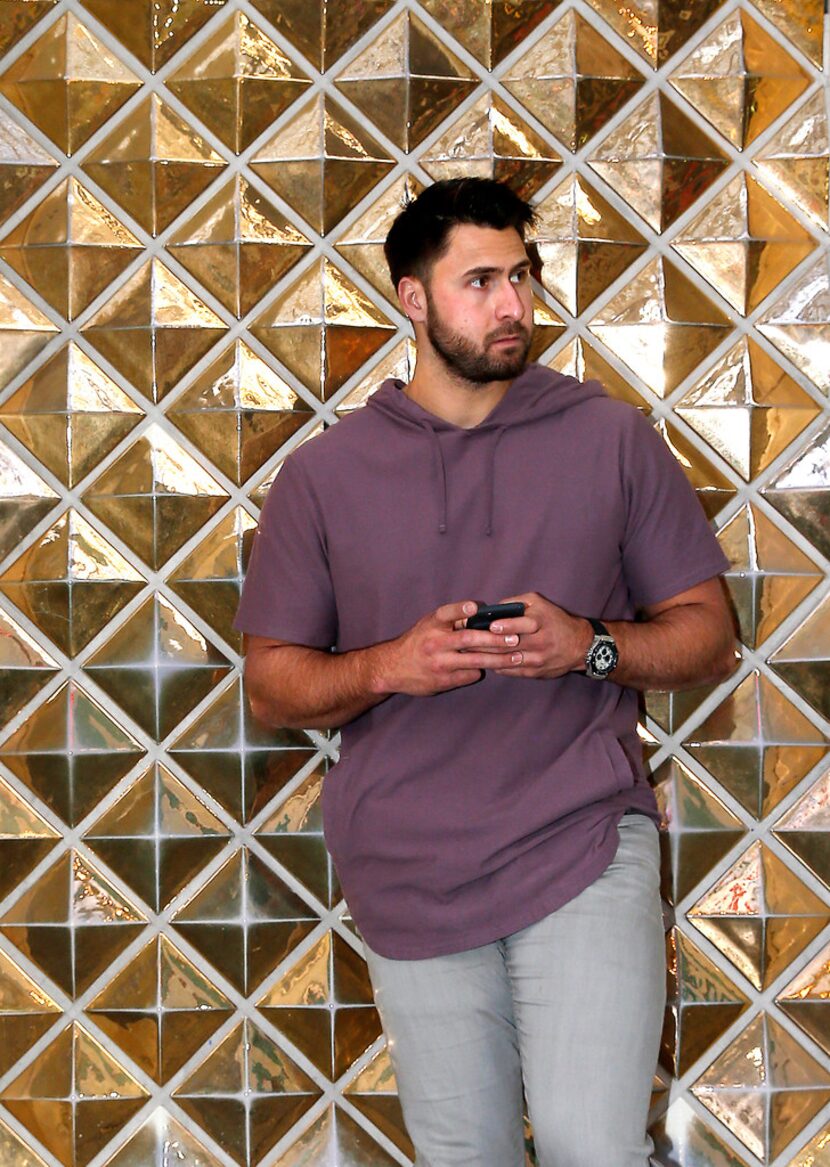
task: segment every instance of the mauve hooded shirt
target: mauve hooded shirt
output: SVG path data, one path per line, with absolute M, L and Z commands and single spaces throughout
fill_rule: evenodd
M 670 598 L 728 567 L 691 486 L 666 444 L 636 408 L 607 397 L 600 386 L 530 364 L 483 423 L 464 429 L 429 413 L 407 397 L 400 381 L 387 380 L 362 408 L 289 454 L 262 508 L 235 625 L 248 633 L 342 653 L 396 637 L 441 604 L 470 599 L 491 602 L 533 590 L 573 613 L 608 620 L 632 620 L 640 608 Z M 479 946 L 528 926 L 573 898 L 597 878 L 614 858 L 619 818 L 630 809 L 658 818 L 637 735 L 638 694 L 632 689 L 572 672 L 556 680 L 487 676 L 478 683 L 426 698 L 395 694 L 343 727 L 340 760 L 323 781 L 324 834 L 354 920 L 370 948 L 391 959 L 420 959 Z

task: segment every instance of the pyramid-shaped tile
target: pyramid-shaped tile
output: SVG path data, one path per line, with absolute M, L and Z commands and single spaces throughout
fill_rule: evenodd
M 105 1160 L 105 1167 L 145 1167 L 159 1163 L 166 1167 L 165 1158 L 172 1155 L 171 1167 L 225 1167 L 225 1160 L 220 1158 L 207 1148 L 201 1140 L 163 1109 L 155 1109 L 148 1120 L 132 1134 L 112 1156 Z
M 655 1163 L 671 1167 L 672 1163 L 697 1164 L 703 1167 L 749 1167 L 748 1160 L 737 1154 L 712 1124 L 705 1122 L 683 1097 L 678 1097 L 664 1114 L 648 1127 L 655 1146 Z
M 753 504 L 746 504 L 719 532 L 718 539 L 732 566 L 724 577 L 737 615 L 742 642 L 755 649 L 769 637 L 822 579 L 821 571 L 762 510 Z
M 238 341 L 224 351 L 175 401 L 168 411 L 168 417 L 212 463 L 239 486 L 252 476 L 278 449 L 315 416 L 310 404 L 242 341 Z
M 174 1092 L 173 1097 L 180 1107 L 212 1136 L 240 1167 L 254 1167 L 310 1108 L 321 1094 L 320 1088 L 266 1033 L 247 1018 L 234 1028 Z
M 651 406 L 619 372 L 601 356 L 595 347 L 585 337 L 577 336 L 562 348 L 548 363 L 550 368 L 583 382 L 592 379 L 600 381 L 607 394 L 634 406 L 647 416 L 651 413 Z
M 697 902 L 687 913 L 688 920 L 760 991 L 777 978 L 827 924 L 830 919 L 830 907 L 817 896 L 762 842 L 756 840 Z
M 645 694 L 645 709 L 649 718 L 668 734 L 674 734 L 695 712 L 698 708 L 718 687 L 713 684 L 692 689 L 665 693 L 652 691 Z
M 749 1007 L 749 999 L 703 951 L 675 926 L 667 935 L 667 971 L 668 975 L 666 1016 L 661 1043 L 661 1063 L 674 1077 L 681 1077 L 732 1024 Z
M 830 263 L 825 254 L 794 282 L 783 295 L 768 308 L 758 321 L 759 331 L 825 394 L 830 394 L 830 367 L 826 359 L 827 346 L 830 341 Z
M 4 1076 L 14 1064 L 55 1022 L 61 1011 L 59 1005 L 6 954 L 0 951 L 0 1004 L 2 1008 L 0 1015 L 0 1071 Z M 9 1162 L 2 1157 L 2 1141 L 0 1141 L 0 1162 Z
M 740 174 L 721 190 L 675 239 L 672 246 L 693 267 L 741 314 L 748 315 L 817 247 L 817 241 L 760 183 L 745 174 Z
M 10 600 L 69 657 L 75 657 L 130 600 L 142 590 L 146 582 L 130 563 L 75 508 L 70 508 L 0 574 L 0 591 Z
M 785 1015 L 797 1024 L 826 1054 L 830 1054 L 830 945 L 825 945 L 776 997 L 776 1003 Z
M 643 100 L 605 139 L 588 160 L 592 168 L 657 232 L 662 232 L 690 208 L 719 176 L 728 164 L 725 153 L 682 110 L 663 93 L 654 93 Z
M 0 777 L 0 899 L 5 899 L 42 859 L 52 851 L 60 838 L 60 833 L 48 824 L 33 806 L 4 780 Z M 2 1049 L 2 1014 L 0 1010 L 0 1049 Z
M 155 937 L 134 955 L 130 963 L 93 997 L 85 1011 L 101 1030 L 109 1037 L 147 1074 L 158 1083 L 167 1082 L 198 1051 L 229 1018 L 233 1008 L 229 1000 L 166 935 Z
M 827 769 L 816 781 L 775 824 L 773 834 L 785 846 L 819 879 L 830 889 L 830 769 Z
M 163 596 L 156 594 L 146 600 L 86 661 L 85 670 L 98 686 L 114 699 L 143 730 L 159 741 L 168 736 L 180 722 L 231 670 L 231 662 L 212 642 L 208 640 Z
M 21 126 L 5 113 L 0 111 L 0 221 L 4 220 L 22 205 L 52 174 L 58 165 L 57 160 Z M 18 5 L 22 8 L 34 7 L 30 2 Z M 0 30 L 0 44 L 3 38 Z
M 19 625 L 4 612 L 0 612 L 0 721 L 7 723 L 46 685 L 53 679 L 53 675 L 59 671 L 58 663 Z
M 54 812 L 71 825 L 80 822 L 144 755 L 145 751 L 138 742 L 110 717 L 108 713 L 72 680 L 36 708 L 23 725 L 6 738 L 0 746 L 0 758 L 8 769 Z
M 209 307 L 158 259 L 151 259 L 123 284 L 107 303 L 92 316 L 82 329 L 85 339 L 144 395 L 154 402 L 162 399 L 226 332 L 226 325 Z
M 189 899 L 173 918 L 173 924 L 189 943 L 241 992 L 247 995 L 287 957 L 292 950 L 304 940 L 320 921 L 313 910 L 257 855 L 242 847 L 230 855 L 202 888 Z
M 4 443 L 0 443 L 0 557 L 4 558 L 21 543 L 33 528 L 54 509 L 60 500 L 60 496 Z
M 724 804 L 708 786 L 677 759 L 671 757 L 657 769 L 653 777 L 654 790 L 658 806 L 667 826 L 661 833 L 662 893 L 667 902 L 677 906 L 708 874 L 746 833 L 744 825 Z
M 51 192 L 0 241 L 0 256 L 32 286 L 49 304 L 69 321 L 82 313 L 131 262 L 142 249 L 138 239 L 75 178 L 68 178 Z
M 68 851 L 43 873 L 0 917 L 0 932 L 41 969 L 67 994 L 74 997 L 84 992 L 109 966 L 143 929 L 147 918 L 119 888 L 76 851 Z
M 122 60 L 70 11 L 59 18 L 0 76 L 0 92 L 21 111 L 66 154 L 73 154 L 108 120 L 141 85 L 139 78 Z
M 666 397 L 724 340 L 733 327 L 729 317 L 691 283 L 683 273 L 667 259 L 655 257 L 591 319 L 590 331 L 600 340 L 660 397 Z
M 222 690 L 192 725 L 169 744 L 168 750 L 182 768 L 239 821 L 246 822 L 258 815 L 265 805 L 316 756 L 316 748 L 310 738 L 300 730 L 267 728 L 253 719 L 240 677 L 236 683 Z
M 827 1167 L 830 1162 L 830 1124 L 825 1124 L 800 1150 L 791 1161 L 791 1167 Z
M 251 333 L 262 343 L 312 392 L 327 400 L 372 356 L 394 335 L 395 328 L 391 320 L 369 300 L 343 271 L 328 259 L 321 258 L 294 280 L 265 310 L 251 326 Z
M 222 188 L 172 235 L 167 247 L 171 254 L 238 318 L 246 315 L 271 288 L 300 260 L 311 245 L 308 239 L 266 198 L 242 176 L 238 176 Z
M 755 1017 L 691 1087 L 693 1095 L 740 1140 L 749 1151 L 765 1163 L 775 1159 L 830 1099 L 830 1074 L 772 1016 L 762 1013 Z
M 163 765 L 157 763 L 132 782 L 113 806 L 97 818 L 84 834 L 84 841 L 128 887 L 159 912 L 226 846 L 230 833 L 224 823 L 186 786 Z
M 291 792 L 276 805 L 256 832 L 257 840 L 276 862 L 302 883 L 320 902 L 330 909 L 343 897 L 334 867 L 324 843 L 321 798 L 321 791 L 325 773 L 325 763 L 321 762 L 296 785 L 292 785 Z
M 830 742 L 764 674 L 754 671 L 747 676 L 702 723 L 695 728 L 683 742 L 684 747 L 756 818 L 764 818 L 826 755 Z
M 543 138 L 509 106 L 495 94 L 487 93 L 465 112 L 419 159 L 420 166 L 435 180 L 472 176 L 491 178 L 507 183 L 521 197 L 528 200 L 549 180 L 562 164 L 562 160 Z
M 326 71 L 374 25 L 392 6 L 395 0 L 364 0 L 357 6 L 350 0 L 328 0 L 323 4 L 310 4 L 305 0 L 252 0 L 254 7 L 269 21 L 320 71 Z
M 722 4 L 724 0 L 698 0 L 692 5 L 679 5 L 672 0 L 638 0 L 624 5 L 612 0 L 588 0 L 591 5 L 627 43 L 631 45 L 654 69 L 660 67 L 684 45 Z
M 830 534 L 826 519 L 830 489 L 830 426 L 821 431 L 762 490 L 763 497 L 775 508 L 826 557 L 830 556 Z
M 60 1162 L 70 1167 L 85 1167 L 143 1106 L 150 1096 L 134 1077 L 78 1022 L 74 1022 L 56 1037 L 24 1070 L 0 1091 L 3 1104 Z
M 360 379 L 348 393 L 340 398 L 334 412 L 340 417 L 364 406 L 370 396 L 379 389 L 383 381 L 391 377 L 406 382 L 410 381 L 414 373 L 415 363 L 415 346 L 412 338 L 405 338 L 397 344 Z
M 332 1104 L 308 1126 L 274 1164 L 274 1167 L 302 1167 L 309 1163 L 330 1164 L 365 1164 L 372 1167 L 395 1167 L 400 1159 L 394 1158 L 375 1141 L 367 1129 L 357 1122 L 339 1106 Z
M 778 191 L 788 202 L 793 203 L 817 225 L 826 230 L 830 224 L 830 137 L 827 120 L 827 96 L 822 89 L 801 105 L 797 111 L 754 157 L 753 162 L 764 181 Z
M 561 0 L 524 0 L 518 7 L 513 0 L 420 0 L 421 6 L 436 19 L 445 31 L 489 69 L 500 63 L 557 7 Z
M 820 412 L 820 406 L 753 340 L 743 337 L 697 380 L 675 406 L 676 413 L 693 428 L 748 482 L 770 465 L 802 432 Z
M 830 597 L 826 597 L 822 601 L 771 656 L 769 663 L 775 672 L 816 710 L 824 718 L 830 717 Z
M 242 634 L 232 627 L 238 605 L 248 548 L 256 528 L 256 522 L 243 508 L 237 507 L 211 529 L 167 579 L 168 586 L 195 611 L 226 642 L 241 652 Z
M 227 496 L 223 488 L 173 437 L 154 423 L 86 489 L 82 499 L 90 510 L 113 530 L 115 534 L 152 567 L 159 568 L 221 507 Z
M 238 154 L 245 149 L 305 91 L 310 82 L 298 66 L 266 33 L 242 12 L 237 12 L 214 28 L 212 35 L 166 79 L 166 86 L 227 146 Z
M 59 330 L 45 314 L 0 272 L 0 342 L 2 354 L 0 361 L 0 389 L 4 388 L 45 346 Z
M 316 230 L 323 234 L 329 233 L 393 167 L 394 161 L 365 128 L 331 97 L 320 94 L 295 113 L 258 151 L 251 160 L 251 169 L 261 178 Z
M 812 78 L 777 39 L 773 38 L 748 12 L 736 9 L 682 61 L 669 77 L 670 82 L 703 117 L 738 149 L 747 147 L 804 92 Z
M 154 72 L 174 56 L 204 24 L 207 20 L 221 12 L 226 0 L 131 0 L 128 5 L 115 5 L 109 0 L 81 0 L 85 7 L 120 40 L 123 45 L 148 68 Z
M 797 5 L 782 4 L 777 0 L 751 0 L 756 9 L 778 28 L 791 43 L 821 69 L 823 56 L 824 10 L 823 0 L 805 0 Z M 823 1167 L 817 1161 L 815 1167 Z
M 375 126 L 400 148 L 407 151 L 414 149 L 471 93 L 477 81 L 474 75 L 434 32 L 411 12 L 405 10 L 338 74 L 335 84 Z
M 103 459 L 142 418 L 142 410 L 109 376 L 74 343 L 70 342 L 48 360 L 15 392 L 0 405 L 0 421 L 66 486 L 73 487 Z
M 17 1134 L 4 1122 L 0 1120 L 0 1161 L 11 1164 L 15 1167 L 47 1167 L 46 1161 L 32 1148 L 30 1134 L 23 1139 Z
M 338 253 L 352 265 L 362 275 L 393 305 L 397 305 L 397 294 L 392 285 L 383 249 L 383 245 L 392 223 L 404 206 L 418 196 L 424 189 L 422 183 L 407 174 L 390 185 L 346 231 L 341 234 L 335 247 Z
M 382 1033 L 365 962 L 345 940 L 336 933 L 328 932 L 302 955 L 257 1002 L 257 1009 L 328 1078 L 335 1080 L 343 1075 L 350 1067 Z
M 193 127 L 157 95 L 153 94 L 130 112 L 118 125 L 87 157 L 83 164 L 84 171 L 113 198 L 149 233 L 156 235 L 171 223 L 225 168 L 226 162 Z
M 504 85 L 556 138 L 572 151 L 580 149 L 608 122 L 643 85 L 643 75 L 604 38 L 598 29 L 577 12 L 568 10 L 504 75 Z
M 59 0 L 8 0 L 0 12 L 0 55 L 4 55 L 38 22 L 51 12 Z
M 537 218 L 528 235 L 528 242 L 534 246 L 542 265 L 540 283 L 574 316 L 578 316 L 604 291 L 646 250 L 646 241 L 630 224 L 628 220 L 611 206 L 603 196 L 581 176 L 571 174 L 534 208 Z
M 387 1047 L 385 1045 L 344 1089 L 344 1094 L 350 1103 L 401 1150 L 409 1159 L 414 1159 L 415 1151 L 404 1122 L 402 1110 L 398 1096 L 397 1083 Z

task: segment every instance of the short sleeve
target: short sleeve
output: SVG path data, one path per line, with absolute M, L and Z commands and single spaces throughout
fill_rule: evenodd
M 335 643 L 337 634 L 336 608 L 326 553 L 325 531 L 319 504 L 302 468 L 290 456 L 285 462 L 270 489 L 262 509 L 234 623 L 236 629 L 245 633 L 321 648 L 329 648 Z
M 630 594 L 637 607 L 658 603 L 721 573 L 729 567 L 729 562 L 720 547 L 693 488 L 666 444 L 655 429 L 638 413 L 634 413 L 624 444 L 621 470 L 627 507 L 623 556 L 623 569 Z

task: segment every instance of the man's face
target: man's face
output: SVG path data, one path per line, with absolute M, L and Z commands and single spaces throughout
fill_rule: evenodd
M 424 285 L 427 307 L 426 332 L 432 346 L 449 370 L 465 381 L 481 384 L 514 379 L 526 365 L 532 334 L 532 301 L 530 283 L 530 262 L 520 235 L 512 227 L 504 230 L 461 224 L 453 229 L 447 251 L 433 265 Z

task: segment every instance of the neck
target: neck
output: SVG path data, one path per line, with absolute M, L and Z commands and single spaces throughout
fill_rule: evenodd
M 482 383 L 469 381 L 453 373 L 437 355 L 422 350 L 418 353 L 416 366 L 412 379 L 405 388 L 406 395 L 422 408 L 438 417 L 462 428 L 472 428 L 483 422 L 505 395 L 512 380 Z

